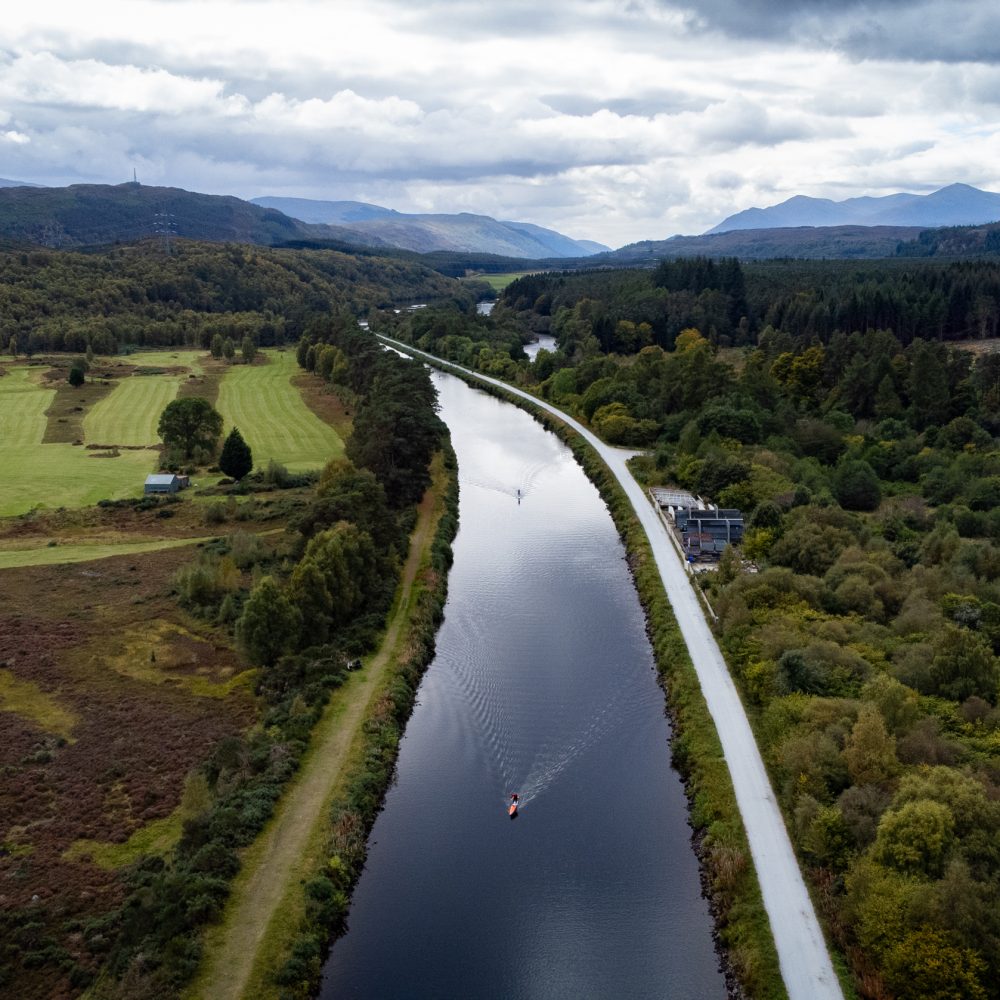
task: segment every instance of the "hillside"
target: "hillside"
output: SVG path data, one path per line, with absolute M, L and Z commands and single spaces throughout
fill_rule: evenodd
M 98 353 L 112 354 L 123 345 L 158 347 L 197 343 L 205 347 L 216 332 L 237 342 L 250 333 L 261 347 L 296 340 L 311 317 L 347 312 L 358 315 L 415 302 L 457 301 L 470 308 L 477 290 L 416 263 L 370 255 L 354 256 L 331 250 L 295 250 L 177 241 L 168 256 L 158 241 L 149 240 L 136 245 L 89 253 L 46 251 L 0 253 L 0 351 L 11 353 L 10 340 L 15 337 L 20 354 L 56 350 L 85 351 L 89 344 Z
M 526 222 L 500 221 L 488 216 L 467 213 L 451 214 L 408 214 L 367 203 L 351 201 L 329 201 L 274 197 L 252 198 L 252 204 L 273 208 L 304 222 L 333 224 L 347 228 L 360 239 L 377 239 L 383 243 L 421 253 L 440 251 L 486 253 L 529 259 L 582 257 L 608 250 L 607 246 L 588 240 L 575 240 L 553 230 Z
M 794 228 L 778 228 L 735 231 L 697 236 L 676 236 L 666 240 L 637 242 L 611 252 L 594 256 L 588 261 L 588 265 L 634 266 L 669 258 L 692 256 L 725 257 L 734 256 L 743 259 L 763 259 L 787 257 L 817 259 L 862 259 L 894 256 L 899 242 L 916 239 L 921 233 L 917 227 L 887 226 L 802 226 Z
M 909 226 L 932 227 L 982 224 L 1000 219 L 1000 194 L 984 191 L 965 184 L 953 184 L 926 195 L 899 193 L 881 197 L 860 197 L 839 201 L 798 195 L 768 208 L 751 208 L 730 216 L 708 231 L 706 235 L 735 231 L 808 226 L 815 227 L 850 226 Z
M 376 237 L 361 238 L 340 227 L 310 225 L 234 197 L 202 194 L 177 189 L 128 183 L 119 185 L 74 185 L 64 188 L 0 187 L 0 238 L 56 248 L 73 248 L 133 241 L 153 235 L 168 235 L 215 242 L 233 242 L 271 245 L 294 239 L 311 238 L 339 241 L 344 247 L 380 244 Z

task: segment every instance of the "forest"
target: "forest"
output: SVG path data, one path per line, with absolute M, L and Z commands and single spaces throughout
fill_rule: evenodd
M 474 290 L 419 264 L 398 259 L 350 255 L 331 250 L 279 249 L 174 240 L 168 254 L 160 242 L 152 241 L 90 253 L 31 250 L 0 252 L 0 353 L 30 355 L 48 351 L 109 354 L 136 347 L 186 346 L 208 348 L 214 336 L 230 337 L 237 344 L 249 333 L 260 347 L 298 341 L 309 315 L 335 308 L 354 318 L 371 310 L 414 302 L 450 302 L 467 309 L 475 302 Z
M 796 846 L 829 933 L 850 967 L 858 995 L 876 1000 L 996 999 L 1000 992 L 1000 608 L 1000 356 L 978 338 L 992 334 L 999 272 L 994 264 L 841 266 L 787 262 L 765 267 L 703 261 L 664 262 L 656 271 L 528 276 L 510 285 L 490 319 L 427 311 L 408 317 L 379 316 L 379 327 L 422 348 L 528 388 L 584 420 L 608 442 L 647 448 L 633 469 L 645 483 L 678 485 L 747 515 L 742 551 L 729 549 L 700 583 L 718 616 L 718 637 L 742 693 Z M 539 331 L 554 334 L 556 346 L 528 360 L 522 349 Z
M 723 347 L 753 344 L 767 325 L 790 335 L 814 337 L 823 343 L 836 334 L 876 329 L 891 330 L 904 346 L 918 337 L 927 340 L 967 340 L 995 336 L 1000 318 L 1000 263 L 988 260 L 945 263 L 919 260 L 831 261 L 775 260 L 740 264 L 734 259 L 691 258 L 663 261 L 652 270 L 605 270 L 572 274 L 540 273 L 521 278 L 506 288 L 501 301 L 530 331 L 559 333 L 563 324 L 585 320 L 603 352 L 632 353 L 637 345 L 630 324 L 642 328 L 645 342 L 670 350 L 678 332 L 694 326 L 714 344 Z

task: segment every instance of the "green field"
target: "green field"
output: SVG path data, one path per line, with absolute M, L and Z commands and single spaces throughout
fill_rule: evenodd
M 45 431 L 47 420 L 45 414 L 55 395 L 54 389 L 45 389 L 30 379 L 37 371 L 24 367 L 14 367 L 4 376 L 0 377 L 0 454 L 9 446 L 40 444 Z
M 0 484 L 0 517 L 21 514 L 36 507 L 49 508 L 89 506 L 102 499 L 119 499 L 141 495 L 145 478 L 158 464 L 159 453 L 151 450 L 124 451 L 116 458 L 93 457 L 95 452 L 69 444 L 8 445 L 0 439 L 0 466 L 5 471 Z
M 94 450 L 66 443 L 41 444 L 46 425 L 45 413 L 54 400 L 54 391 L 32 382 L 36 370 L 17 365 L 0 378 L 0 467 L 5 471 L 0 483 L 0 516 L 18 515 L 35 508 L 82 507 L 101 500 L 141 496 L 145 476 L 157 468 L 160 454 L 150 446 L 158 444 L 156 429 L 162 409 L 176 396 L 184 375 L 132 376 L 121 381 L 110 394 L 95 403 L 82 422 L 86 444 L 132 446 L 138 450 L 124 450 L 116 457 L 97 457 Z M 238 426 L 252 448 L 256 467 L 265 467 L 272 458 L 293 472 L 319 468 L 332 458 L 343 455 L 345 445 L 334 429 L 309 410 L 291 380 L 299 371 L 292 351 L 267 351 L 268 364 L 234 366 L 223 376 L 217 405 L 228 427 Z M 202 351 L 147 352 L 129 356 L 128 362 L 139 365 L 182 365 L 201 370 Z
M 475 280 L 485 282 L 498 292 L 503 290 L 507 286 L 517 279 L 526 275 L 539 272 L 531 271 L 524 271 L 520 272 L 512 272 L 496 274 L 481 274 L 472 276 Z
M 300 372 L 293 351 L 267 351 L 268 365 L 236 366 L 227 372 L 220 386 L 217 408 L 226 421 L 226 432 L 235 425 L 251 446 L 255 467 L 263 468 L 273 459 L 294 472 L 320 468 L 331 459 L 344 455 L 344 443 L 334 429 L 319 419 L 305 404 L 297 388 L 291 384 L 292 377 Z
M 95 457 L 95 452 L 67 443 L 41 444 L 47 422 L 45 414 L 55 397 L 55 390 L 43 388 L 32 380 L 37 370 L 17 365 L 0 379 L 0 467 L 5 471 L 0 483 L 0 517 L 21 514 L 33 508 L 77 507 L 90 505 L 101 499 L 118 499 L 141 494 L 145 477 L 157 465 L 158 453 L 147 449 L 123 452 L 117 458 Z M 152 440 L 141 440 L 138 445 L 156 442 L 155 432 Z M 171 389 L 176 391 L 176 378 Z
M 157 426 L 163 410 L 176 396 L 181 380 L 181 376 L 145 376 L 135 375 L 120 382 L 109 395 L 98 401 L 86 415 L 83 422 L 84 438 L 87 443 L 126 446 L 155 446 L 159 444 Z
M 121 360 L 138 367 L 171 367 L 182 366 L 190 368 L 195 374 L 202 374 L 202 362 L 207 356 L 207 352 L 203 350 L 162 350 L 137 352 L 124 356 Z

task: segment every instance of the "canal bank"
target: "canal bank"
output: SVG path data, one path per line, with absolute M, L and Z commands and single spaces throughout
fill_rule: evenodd
M 662 633 L 662 643 L 656 640 L 658 662 L 667 679 L 671 705 L 682 725 L 675 756 L 692 781 L 692 822 L 706 833 L 703 855 L 712 884 L 722 936 L 734 968 L 752 996 L 790 996 L 795 1000 L 841 1000 L 843 993 L 743 707 L 722 656 L 684 572 L 641 489 L 625 466 L 627 454 L 603 443 L 573 419 L 533 395 L 399 343 L 403 349 L 520 404 L 530 403 L 535 417 L 569 439 L 595 477 L 614 481 L 606 496 L 632 555 L 641 560 L 635 575 L 655 634 Z M 775 948 L 781 975 L 775 970 Z
M 669 730 L 643 615 L 617 531 L 600 496 L 564 445 L 521 411 L 474 391 L 451 377 L 437 376 L 443 418 L 449 424 L 461 471 L 461 514 L 443 626 L 400 750 L 397 777 L 371 835 L 368 862 L 353 899 L 346 936 L 335 945 L 324 974 L 322 997 L 674 997 L 680 1000 L 721 1000 L 727 993 L 712 939 L 713 927 L 693 851 L 682 782 L 670 766 Z M 509 821 L 504 803 L 514 790 L 523 795 L 520 819 Z

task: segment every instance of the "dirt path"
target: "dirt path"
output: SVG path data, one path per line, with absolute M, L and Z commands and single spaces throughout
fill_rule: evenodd
M 193 1000 L 237 1000 L 245 995 L 262 945 L 287 893 L 301 893 L 300 880 L 313 872 L 313 852 L 323 845 L 317 833 L 369 704 L 389 664 L 406 622 L 416 575 L 433 535 L 435 498 L 429 491 L 420 505 L 392 616 L 382 643 L 374 658 L 334 694 L 316 729 L 298 775 L 283 797 L 266 830 L 244 854 L 244 866 L 235 883 L 221 924 L 207 933 L 202 970 L 186 995 Z
M 449 363 L 404 344 L 397 345 L 406 351 L 458 369 L 480 381 L 494 385 L 558 416 L 586 439 L 603 458 L 623 488 L 647 534 L 660 575 L 694 665 L 708 707 L 716 727 L 733 782 L 779 958 L 781 971 L 790 1000 L 844 1000 L 812 902 L 807 890 L 753 733 L 727 666 L 678 555 L 645 494 L 626 466 L 628 451 L 608 446 L 573 418 L 536 397 L 496 379 Z

